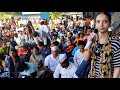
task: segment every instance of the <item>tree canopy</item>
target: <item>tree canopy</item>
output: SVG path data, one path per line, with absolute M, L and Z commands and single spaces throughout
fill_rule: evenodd
M 16 15 L 20 15 L 22 13 L 20 12 L 0 12 L 0 19 L 8 19 L 12 16 Z
M 52 19 L 56 19 L 60 16 L 62 12 L 50 12 L 50 18 Z

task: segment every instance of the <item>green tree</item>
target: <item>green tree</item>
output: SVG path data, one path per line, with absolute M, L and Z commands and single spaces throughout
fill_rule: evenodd
M 12 16 L 19 15 L 23 12 L 0 12 L 0 19 L 8 19 Z
M 62 12 L 50 12 L 50 18 L 52 19 L 56 19 L 60 16 Z

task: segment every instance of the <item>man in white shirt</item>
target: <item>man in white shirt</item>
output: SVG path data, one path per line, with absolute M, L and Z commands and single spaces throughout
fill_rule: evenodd
M 80 28 L 83 28 L 83 20 L 84 19 L 80 18 Z
M 19 28 L 15 31 L 18 33 L 18 37 L 20 37 L 22 41 L 23 42 L 25 38 L 25 36 L 23 32 L 24 28 L 22 27 L 20 28 Z
M 19 47 L 21 45 L 22 41 L 20 37 L 19 38 L 17 33 L 15 33 L 14 36 L 14 40 L 17 44 Z
M 46 57 L 44 63 L 44 68 L 46 71 L 45 78 L 53 78 L 53 74 L 56 68 L 56 67 L 59 63 L 59 53 L 58 55 L 59 51 L 58 53 L 58 47 L 57 46 L 53 46 L 52 48 L 51 46 L 51 54 Z
M 41 41 L 45 44 L 43 45 L 47 45 L 48 44 L 47 40 L 48 42 L 48 35 L 45 31 L 41 30 L 35 30 L 35 32 L 34 30 L 32 34 L 35 42 L 37 44 Z
M 73 63 L 69 61 L 66 54 L 60 54 L 59 58 L 60 56 L 59 61 L 61 63 L 58 64 L 55 71 L 53 75 L 54 78 L 78 78 L 78 77 L 75 73 L 77 69 L 77 66 Z
M 48 26 L 43 24 L 42 26 L 41 24 L 40 30 L 42 30 L 46 32 L 47 33 L 49 33 L 50 32 Z

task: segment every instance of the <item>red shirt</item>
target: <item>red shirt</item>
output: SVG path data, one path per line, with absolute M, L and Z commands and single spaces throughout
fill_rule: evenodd
M 74 49 L 74 45 L 68 45 L 62 49 L 66 51 L 69 50 L 71 51 L 68 53 L 67 54 L 69 58 L 71 55 L 72 50 Z
M 90 20 L 88 19 L 86 19 L 86 26 L 90 26 Z
M 30 55 L 31 55 L 31 51 L 29 47 L 28 50 L 23 50 L 25 49 L 21 48 L 19 49 L 18 50 L 18 56 L 20 56 L 27 53 Z

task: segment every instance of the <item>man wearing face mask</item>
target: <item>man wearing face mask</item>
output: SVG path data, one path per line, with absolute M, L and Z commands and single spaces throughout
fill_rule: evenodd
M 53 75 L 54 78 L 78 78 L 76 74 L 75 73 L 77 69 L 77 66 L 73 63 L 69 61 L 66 54 L 60 54 L 59 58 L 60 56 L 59 60 L 59 64 L 57 66 Z

